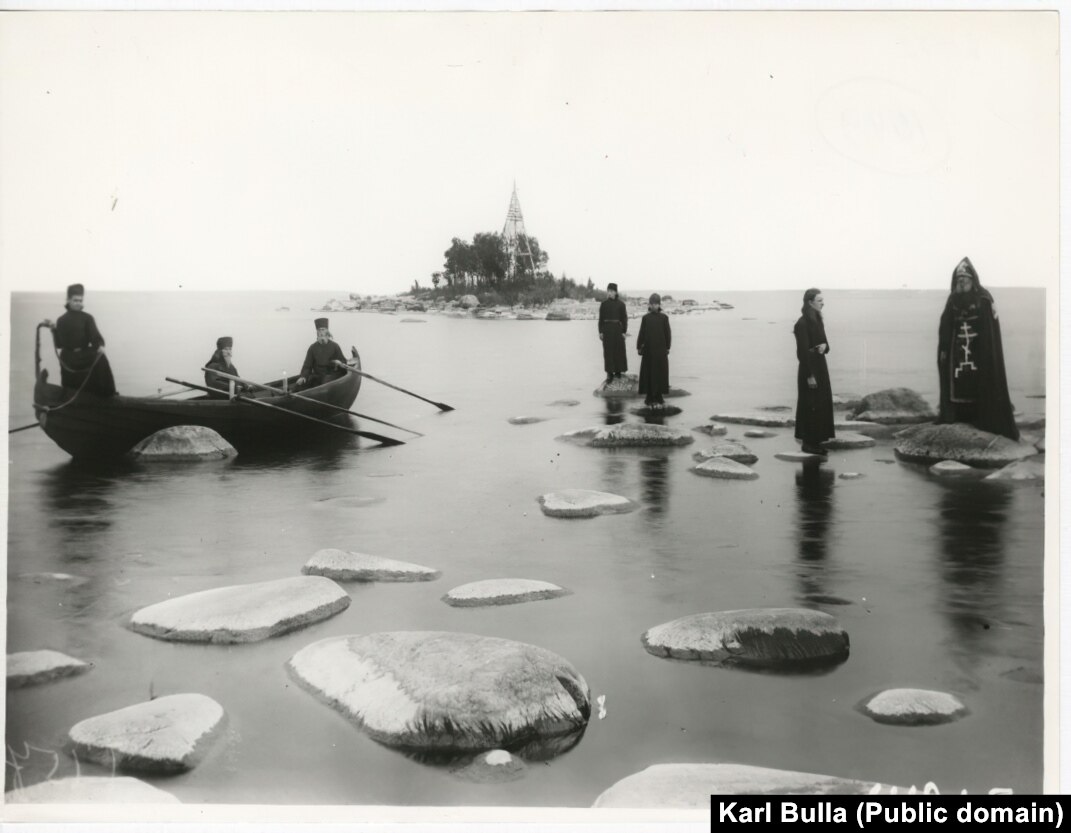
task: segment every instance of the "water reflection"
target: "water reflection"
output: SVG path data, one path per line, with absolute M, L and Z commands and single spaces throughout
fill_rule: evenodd
M 669 457 L 661 457 L 641 459 L 639 463 L 641 480 L 642 496 L 648 512 L 660 515 L 665 511 L 669 487 Z
M 817 464 L 804 464 L 796 471 L 795 482 L 797 517 L 798 553 L 796 572 L 798 583 L 798 602 L 805 607 L 815 607 L 825 604 L 843 604 L 847 601 L 829 594 L 829 586 L 832 570 L 827 562 L 829 551 L 829 538 L 834 519 L 834 494 L 835 472 Z
M 1005 547 L 1004 539 L 1012 496 L 1004 484 L 939 481 L 940 495 L 937 515 L 938 573 L 942 583 L 938 609 L 950 624 L 952 649 L 956 663 L 966 670 L 974 669 L 984 655 L 998 653 L 996 629 L 1008 627 L 1002 623 L 1009 602 L 1004 581 Z
M 501 743 L 500 748 L 529 762 L 549 761 L 568 752 L 578 745 L 588 727 L 585 723 L 572 732 L 560 735 L 543 737 L 532 735 Z M 431 749 L 401 748 L 397 750 L 407 757 L 425 765 L 447 767 L 465 766 L 489 750 L 453 749 Z
M 624 400 L 615 398 L 604 398 L 605 407 L 606 411 L 603 418 L 606 425 L 613 425 L 622 423 L 625 419 L 625 404 Z

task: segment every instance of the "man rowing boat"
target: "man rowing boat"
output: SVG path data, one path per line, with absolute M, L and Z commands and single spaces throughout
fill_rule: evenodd
M 332 340 L 327 318 L 316 318 L 315 323 L 317 334 L 317 340 L 309 346 L 297 383 L 300 386 L 314 387 L 338 377 L 341 372 L 334 366 L 336 361 L 345 363 L 345 357 L 339 345 Z

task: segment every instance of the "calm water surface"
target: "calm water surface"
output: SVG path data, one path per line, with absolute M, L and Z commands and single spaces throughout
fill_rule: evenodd
M 672 450 L 617 451 L 582 448 L 556 439 L 567 431 L 632 417 L 591 395 L 603 375 L 595 322 L 477 321 L 416 314 L 333 313 L 332 330 L 345 350 L 356 344 L 369 372 L 457 409 L 449 413 L 367 381 L 354 408 L 424 433 L 388 450 L 347 436 L 301 453 L 192 465 L 78 466 L 36 429 L 10 436 L 8 652 L 53 648 L 95 663 L 89 674 L 7 693 L 8 789 L 16 779 L 11 756 L 17 752 L 24 784 L 74 773 L 74 761 L 61 752 L 68 729 L 79 720 L 165 694 L 196 691 L 216 699 L 228 713 L 225 735 L 198 767 L 186 775 L 145 779 L 189 802 L 426 805 L 587 806 L 613 782 L 655 763 L 726 761 L 952 790 L 1037 792 L 1042 778 L 1043 498 L 1041 486 L 938 482 L 922 468 L 893 462 L 892 444 L 832 454 L 828 465 L 806 469 L 774 459 L 774 452 L 796 448 L 789 429 L 770 439 L 744 439 L 742 426 L 729 431 L 759 455 L 755 482 L 714 481 L 690 473 L 691 455 L 710 441 Z M 503 784 L 475 784 L 378 744 L 292 682 L 283 665 L 299 648 L 325 637 L 379 630 L 459 630 L 531 642 L 565 656 L 606 700 L 606 718 L 593 717 L 581 741 L 567 753 L 530 763 L 523 778 Z M 164 376 L 197 380 L 219 334 L 235 336 L 235 362 L 245 376 L 264 379 L 295 372 L 314 333 L 310 308 L 328 299 L 323 293 L 209 295 L 100 293 L 86 299 L 105 336 L 120 392 L 139 394 L 171 389 Z M 443 570 L 438 582 L 346 585 L 353 602 L 342 614 L 295 633 L 250 645 L 204 646 L 150 640 L 124 627 L 138 608 L 192 591 L 296 575 L 313 552 L 326 546 L 409 560 Z M 672 317 L 671 381 L 692 393 L 668 424 L 689 429 L 719 411 L 794 403 L 796 293 L 723 293 L 736 309 Z M 810 606 L 835 614 L 851 636 L 851 657 L 827 673 L 806 676 L 750 673 L 658 659 L 644 652 L 639 637 L 648 627 L 689 614 L 730 608 Z M 826 312 L 834 392 L 855 394 L 905 385 L 936 401 L 935 336 L 944 293 L 828 291 Z M 1013 401 L 1027 417 L 1044 414 L 1043 292 L 998 290 Z M 860 700 L 888 686 L 952 691 L 968 705 L 970 716 L 947 726 L 910 729 L 878 725 L 854 709 Z M 60 296 L 12 296 L 11 426 L 31 422 L 33 326 L 60 313 Z M 448 607 L 439 597 L 456 585 L 497 576 L 553 581 L 574 591 L 561 599 L 485 609 Z M 641 512 L 581 521 L 552 520 L 540 513 L 537 496 L 567 487 L 606 490 L 639 501 Z M 535 425 L 511 425 L 513 416 L 543 416 Z

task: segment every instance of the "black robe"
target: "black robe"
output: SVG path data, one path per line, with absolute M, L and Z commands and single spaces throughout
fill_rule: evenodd
M 641 363 L 639 377 L 639 393 L 646 395 L 648 402 L 662 402 L 662 394 L 669 393 L 669 383 L 668 355 L 671 345 L 671 330 L 668 316 L 660 311 L 647 312 L 641 320 L 637 341 L 637 349 L 641 356 Z
M 234 364 L 228 364 L 218 349 L 205 366 L 205 385 L 229 394 L 230 386 L 230 381 L 220 377 L 213 371 L 220 371 L 235 376 L 241 376 Z M 242 392 L 245 386 L 236 382 L 236 392 Z
M 308 386 L 316 386 L 332 379 L 343 373 L 332 363 L 336 360 L 345 363 L 345 356 L 337 343 L 329 340 L 326 344 L 322 344 L 318 341 L 312 343 L 308 349 L 300 375 L 305 378 Z
M 1007 384 L 1000 325 L 991 294 L 982 287 L 972 264 L 965 258 L 953 273 L 952 290 L 940 319 L 938 345 L 938 359 L 940 394 L 938 423 L 966 422 L 981 430 L 1018 440 L 1020 435 L 1015 422 Z M 975 287 L 972 292 L 960 294 L 955 292 L 956 277 L 960 273 L 970 275 Z
M 103 347 L 105 342 L 91 315 L 83 311 L 69 310 L 58 318 L 53 333 L 54 344 L 58 350 L 61 369 L 61 382 L 64 388 L 78 389 L 85 383 L 83 390 L 103 396 L 115 396 L 116 390 L 113 375 L 106 355 L 98 352 L 98 348 Z
M 599 310 L 598 330 L 602 337 L 604 367 L 605 373 L 622 373 L 628 370 L 625 342 L 628 324 L 628 315 L 626 305 L 620 299 L 608 298 L 601 303 Z
M 798 364 L 797 385 L 798 398 L 795 422 L 795 437 L 806 445 L 815 446 L 834 437 L 834 414 L 831 385 L 825 354 L 816 351 L 817 344 L 825 344 L 828 352 L 828 344 L 821 315 L 812 309 L 807 309 L 794 326 Z M 807 380 L 813 376 L 817 384 L 815 388 L 810 387 Z

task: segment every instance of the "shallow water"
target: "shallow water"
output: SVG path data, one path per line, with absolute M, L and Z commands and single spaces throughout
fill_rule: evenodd
M 632 416 L 591 395 L 603 373 L 594 322 L 460 320 L 433 315 L 333 314 L 333 331 L 342 347 L 359 346 L 366 371 L 457 409 L 449 413 L 366 380 L 355 409 L 424 433 L 419 438 L 362 423 L 408 441 L 390 450 L 345 436 L 297 455 L 269 454 L 224 463 L 82 467 L 35 429 L 10 436 L 8 652 L 52 648 L 95 663 L 86 675 L 7 693 L 7 742 L 22 768 L 7 767 L 7 786 L 74 773 L 75 761 L 61 752 L 67 730 L 79 720 L 163 694 L 196 691 L 215 698 L 227 711 L 226 733 L 201 764 L 187 775 L 145 779 L 189 802 L 586 807 L 615 781 L 655 763 L 727 761 L 942 789 L 1041 790 L 1043 499 L 1040 485 L 937 482 L 921 467 L 893 462 L 892 444 L 834 453 L 821 469 L 784 463 L 772 455 L 797 448 L 788 429 L 769 439 L 745 439 L 742 425 L 729 431 L 759 455 L 755 482 L 716 481 L 690 473 L 691 455 L 710 439 L 677 450 L 597 450 L 557 440 L 568 431 Z M 561 755 L 529 762 L 523 778 L 481 785 L 378 744 L 295 684 L 283 666 L 300 647 L 329 636 L 379 630 L 459 630 L 532 642 L 568 658 L 606 703 L 606 719 L 593 718 L 578 745 Z M 312 333 L 310 305 L 328 300 L 322 294 L 100 295 L 88 303 L 105 335 L 119 390 L 129 394 L 171 389 L 164 375 L 196 381 L 217 334 L 236 336 L 235 364 L 251 379 L 296 372 Z M 421 563 L 444 572 L 437 582 L 345 585 L 354 600 L 347 611 L 309 628 L 251 645 L 207 646 L 162 642 L 131 632 L 124 624 L 139 607 L 197 590 L 295 575 L 316 549 L 335 547 Z M 736 309 L 672 317 L 671 382 L 691 392 L 668 424 L 688 429 L 725 410 L 794 404 L 796 293 L 722 293 Z M 660 659 L 645 653 L 638 637 L 649 627 L 688 614 L 729 608 L 810 606 L 836 615 L 851 636 L 851 657 L 823 674 L 752 673 Z M 862 393 L 902 384 L 936 400 L 935 334 L 944 294 L 829 292 L 826 311 L 834 392 Z M 1013 401 L 1028 416 L 1043 415 L 1044 375 L 1043 292 L 998 290 Z M 965 702 L 971 714 L 951 725 L 915 729 L 878 725 L 855 710 L 857 702 L 885 687 L 949 690 Z M 11 426 L 31 422 L 32 331 L 36 321 L 58 313 L 56 299 L 24 293 L 12 296 Z M 451 608 L 439 598 L 452 586 L 494 577 L 534 578 L 561 584 L 572 596 L 494 608 Z M 564 488 L 600 489 L 638 500 L 640 511 L 582 521 L 545 518 L 537 496 Z M 534 424 L 512 425 L 515 416 L 544 417 Z

